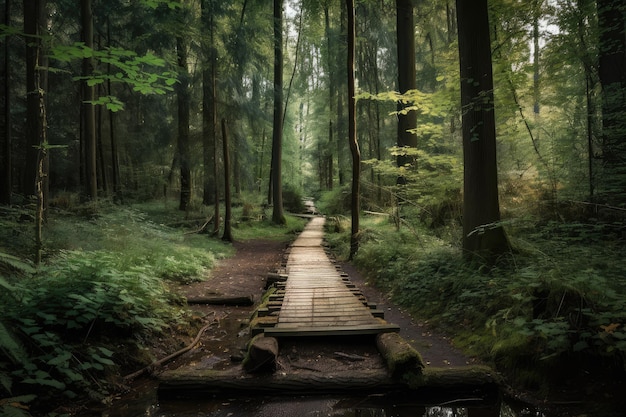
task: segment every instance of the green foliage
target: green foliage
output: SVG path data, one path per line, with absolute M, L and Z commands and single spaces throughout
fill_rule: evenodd
M 606 230 L 614 230 L 609 225 L 559 224 L 549 223 L 539 227 L 535 224 L 516 224 L 511 235 L 516 252 L 500 259 L 494 267 L 467 264 L 463 260 L 459 250 L 434 236 L 426 229 L 396 231 L 390 223 L 376 218 L 364 217 L 359 251 L 354 261 L 359 268 L 367 273 L 373 283 L 387 290 L 393 299 L 417 315 L 456 334 L 457 343 L 474 354 L 495 362 L 505 370 L 519 372 L 515 377 L 534 384 L 538 379 L 537 370 L 544 365 L 550 367 L 573 355 L 597 356 L 626 364 L 626 284 L 623 278 L 626 274 L 621 257 L 620 240 Z M 333 246 L 348 246 L 348 235 L 339 228 L 342 233 L 329 238 Z
M 186 235 L 180 230 L 150 221 L 149 215 L 140 210 L 103 204 L 98 208 L 68 205 L 60 216 L 52 209 L 46 229 L 47 244 L 55 250 L 46 250 L 46 263 L 36 269 L 19 257 L 2 253 L 3 273 L 0 279 L 0 394 L 36 394 L 36 402 L 53 404 L 63 399 L 70 400 L 77 397 L 99 399 L 110 389 L 110 377 L 121 363 L 135 368 L 140 358 L 132 358 L 131 351 L 141 351 L 173 326 L 186 326 L 187 312 L 169 291 L 168 281 L 185 282 L 205 278 L 215 259 L 232 253 L 232 249 L 216 239 L 207 239 L 206 235 Z M 8 413 L 17 413 L 26 401 L 16 400 L 9 403 L 0 403 Z M 154 208 L 154 217 L 163 220 L 167 209 L 161 205 L 158 211 Z M 12 232 L 3 229 L 3 233 L 15 233 L 18 222 L 9 222 Z M 22 211 L 15 211 L 16 218 L 23 217 Z
M 349 186 L 335 188 L 331 191 L 322 192 L 320 196 L 316 201 L 316 206 L 319 211 L 327 215 L 335 215 L 348 213 L 350 209 L 351 193 Z
M 286 210 L 293 213 L 300 213 L 304 212 L 305 208 L 301 191 L 297 189 L 294 185 L 288 183 L 283 185 L 282 193 L 283 201 L 283 205 Z
M 160 73 L 146 70 L 150 68 L 165 67 L 165 61 L 151 53 L 140 55 L 133 51 L 114 47 L 97 50 L 87 47 L 83 42 L 77 42 L 71 45 L 58 45 L 52 48 L 50 57 L 60 62 L 69 62 L 82 59 L 91 58 L 98 62 L 101 66 L 108 65 L 115 71 L 111 73 L 101 73 L 97 72 L 86 76 L 77 76 L 74 80 L 85 80 L 89 86 L 95 86 L 106 82 L 125 83 L 131 86 L 133 90 L 142 94 L 164 94 L 169 91 L 173 91 L 173 86 L 177 81 L 176 74 L 167 71 Z M 118 98 L 111 96 L 103 96 L 91 104 L 102 104 L 112 111 L 117 111 L 123 109 L 123 104 Z

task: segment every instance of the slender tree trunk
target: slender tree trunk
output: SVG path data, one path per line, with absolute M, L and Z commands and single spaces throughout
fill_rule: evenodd
M 220 222 L 220 193 L 218 184 L 219 172 L 218 144 L 217 131 L 217 49 L 215 44 L 214 9 L 214 4 L 213 0 L 209 0 L 211 5 L 210 14 L 210 58 L 211 63 L 210 86 L 210 95 L 207 119 L 208 124 L 207 126 L 209 138 L 209 146 L 212 153 L 213 183 L 214 219 L 214 225 L 213 234 L 215 235 L 219 232 Z
M 179 84 L 177 88 L 178 112 L 178 145 L 180 161 L 180 197 L 179 210 L 184 211 L 188 209 L 191 199 L 191 177 L 190 160 L 189 137 L 190 104 L 189 83 L 189 76 L 187 66 L 187 49 L 186 42 L 181 34 L 177 38 L 177 54 L 179 70 Z
M 233 138 L 234 143 L 229 151 L 229 153 L 233 155 L 231 156 L 233 168 L 232 170 L 233 182 L 234 182 L 233 187 L 235 191 L 235 195 L 238 197 L 241 196 L 241 176 L 240 153 L 239 151 L 240 147 L 240 136 L 234 133 Z
M 283 99 L 283 63 L 282 40 L 282 7 L 283 0 L 274 0 L 274 108 L 273 130 L 272 153 L 272 186 L 273 208 L 272 221 L 276 224 L 286 224 L 286 219 L 284 215 L 282 193 L 282 121 Z
M 48 203 L 49 185 L 49 161 L 48 152 L 46 104 L 45 93 L 47 89 L 47 60 L 43 48 L 41 37 L 45 31 L 43 27 L 45 20 L 45 1 L 24 2 L 25 20 L 24 24 L 26 33 L 34 35 L 27 47 L 27 134 L 32 136 L 27 137 L 27 143 L 32 145 L 35 155 L 34 167 L 28 164 L 26 168 L 33 168 L 34 179 L 32 185 L 29 184 L 37 201 L 35 213 L 35 246 L 34 261 L 36 265 L 41 262 L 43 250 L 43 225 L 47 217 L 46 212 Z M 32 8 L 26 7 L 29 2 Z M 29 11 L 34 14 L 27 16 Z
M 204 30 L 209 33 L 209 45 L 203 37 L 203 49 L 205 58 L 202 70 L 202 85 L 203 99 L 202 112 L 203 134 L 203 204 L 207 206 L 214 202 L 215 192 L 214 190 L 215 184 L 212 180 L 213 171 L 212 167 L 214 163 L 212 146 L 214 145 L 215 128 L 213 124 L 212 111 L 212 95 L 213 83 L 212 70 L 214 65 L 213 56 L 214 49 L 213 18 L 214 13 L 212 0 L 201 0 L 201 13 Z M 207 5 L 208 1 L 212 6 Z
M 113 196 L 115 199 L 119 197 L 120 189 L 120 173 L 119 152 L 118 148 L 117 137 L 115 133 L 115 114 L 112 110 L 108 112 L 109 118 L 109 130 L 111 150 L 112 178 L 112 188 Z M 111 87 L 109 82 L 109 94 L 111 94 Z
M 463 133 L 464 170 L 463 250 L 468 259 L 484 256 L 491 258 L 509 250 L 509 244 L 503 229 L 500 223 L 496 154 L 496 142 L 491 51 L 489 31 L 487 0 L 476 0 L 472 2 L 456 0 L 457 10 L 461 83 L 461 103 L 464 110 L 462 117 Z
M 229 140 L 228 136 L 226 120 L 222 119 L 221 121 L 224 163 L 225 207 L 224 232 L 221 240 L 233 242 L 231 226 L 231 211 L 232 207 L 231 200 L 231 187 L 230 178 L 231 174 L 230 163 Z
M 83 84 L 83 114 L 84 118 L 83 123 L 84 132 L 85 168 L 85 196 L 92 201 L 97 201 L 98 184 L 97 181 L 97 154 L 96 131 L 95 108 L 95 86 L 89 86 L 86 80 Z M 92 4 L 91 0 L 81 0 L 81 13 L 83 36 L 83 41 L 86 47 L 93 49 L 94 45 L 93 41 L 94 37 Z M 87 77 L 92 75 L 94 68 L 93 58 L 84 58 L 82 64 L 82 70 L 83 76 Z
M 115 134 L 115 112 L 108 110 L 109 122 L 109 135 L 111 150 L 111 159 L 112 169 L 111 174 L 113 198 L 115 199 L 119 197 L 120 187 L 120 170 L 119 155 L 117 137 Z M 110 20 L 107 16 L 107 44 L 110 48 L 111 44 L 111 27 Z M 109 95 L 113 95 L 112 84 L 109 79 L 107 82 L 107 90 Z M 111 75 L 111 65 L 107 63 L 107 73 Z
M 37 82 L 37 72 L 42 60 L 41 43 L 42 28 L 45 17 L 45 0 L 23 0 L 24 18 L 24 33 L 30 38 L 26 45 L 26 122 L 25 126 L 26 144 L 26 162 L 23 170 L 24 176 L 21 193 L 28 195 L 36 195 L 36 179 L 39 167 L 39 153 L 38 149 L 41 145 L 40 138 L 41 130 L 39 112 L 39 86 Z
M 613 205 L 620 205 L 626 203 L 626 45 L 624 9 L 626 9 L 626 0 L 597 0 L 597 7 L 599 31 L 599 77 L 602 88 L 602 155 L 605 168 L 601 181 L 602 187 L 603 200 Z
M 350 249 L 350 260 L 356 255 L 359 245 L 358 236 L 359 232 L 360 198 L 360 154 L 359 145 L 357 141 L 356 122 L 355 66 L 355 41 L 356 37 L 355 20 L 354 0 L 346 0 L 347 20 L 348 20 L 347 53 L 348 107 L 348 132 L 349 142 L 352 158 L 352 184 L 351 203 L 352 219 Z
M 397 26 L 397 46 L 398 68 L 398 88 L 400 93 L 403 94 L 410 90 L 416 89 L 416 67 L 415 44 L 415 36 L 413 4 L 412 0 L 396 0 Z M 417 127 L 417 112 L 411 111 L 406 114 L 398 113 L 398 120 L 397 143 L 398 147 L 402 147 L 417 148 L 417 137 L 414 132 Z M 414 156 L 406 155 L 400 155 L 396 158 L 398 167 L 403 167 L 410 169 L 414 168 L 416 160 Z M 406 183 L 406 178 L 401 175 L 398 179 L 398 183 L 402 184 Z M 398 103 L 398 111 L 404 110 L 407 104 Z
M 39 130 L 38 134 L 40 143 L 38 150 L 37 170 L 35 187 L 37 200 L 35 228 L 35 240 L 36 246 L 34 263 L 38 265 L 41 263 L 43 251 L 43 225 L 47 216 L 46 212 L 49 190 L 49 162 L 47 132 L 47 126 L 46 103 L 44 93 L 44 87 L 46 83 L 42 81 L 42 74 L 43 70 L 38 69 L 36 73 L 36 82 L 38 94 L 39 108 Z
M 0 203 L 10 205 L 12 201 L 12 133 L 11 110 L 11 93 L 10 50 L 9 45 L 11 40 L 11 36 L 7 36 L 4 40 L 4 65 L 3 69 L 4 83 L 4 132 L 3 155 L 2 164 L 4 168 L 2 174 L 2 179 L 0 183 Z M 11 0 L 5 0 L 5 19 L 4 23 L 8 29 L 11 25 Z
M 320 172 L 326 177 L 324 182 L 327 190 L 332 190 L 333 186 L 333 176 L 334 176 L 332 143 L 334 143 L 333 134 L 334 125 L 333 127 L 334 108 L 333 104 L 335 99 L 335 71 L 333 71 L 332 58 L 333 44 L 330 23 L 329 4 L 327 1 L 324 6 L 325 24 L 325 35 L 327 39 L 327 63 L 326 61 L 327 70 L 329 97 L 329 111 L 328 134 L 328 145 L 324 151 L 324 155 L 326 170 Z
M 105 159 L 106 153 L 104 148 L 103 137 L 103 113 L 104 111 L 103 106 L 98 106 L 96 115 L 97 133 L 96 139 L 97 141 L 97 151 L 98 163 L 97 165 L 98 181 L 102 186 L 102 190 L 105 196 L 109 196 L 109 183 L 107 177 L 107 172 Z M 99 86 L 99 91 L 101 91 L 102 86 Z
M 347 80 L 344 76 L 337 79 L 337 112 L 336 135 L 335 144 L 337 156 L 337 168 L 338 180 L 340 187 L 345 184 L 345 167 L 347 164 L 344 150 L 345 148 L 345 135 L 349 133 L 346 130 L 346 121 L 344 115 L 344 108 L 345 104 L 344 99 L 346 91 L 345 87 Z M 338 46 L 347 44 L 346 22 L 346 12 L 345 8 L 341 7 L 340 18 L 340 25 Z M 341 68 L 346 63 L 343 61 L 344 57 L 342 48 L 338 47 L 336 52 L 337 68 Z M 342 71 L 336 71 L 340 74 Z M 347 98 L 348 102 L 351 99 Z

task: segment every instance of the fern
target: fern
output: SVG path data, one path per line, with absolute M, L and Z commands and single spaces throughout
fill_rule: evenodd
M 36 270 L 33 265 L 29 262 L 21 259 L 15 256 L 2 252 L 0 252 L 0 271 L 5 270 L 11 271 L 15 271 L 23 275 L 27 275 L 35 273 Z

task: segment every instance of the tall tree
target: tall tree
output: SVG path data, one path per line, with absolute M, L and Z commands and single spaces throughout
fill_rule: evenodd
M 602 155 L 605 168 L 602 182 L 603 199 L 613 204 L 620 205 L 626 203 L 626 131 L 626 40 L 625 25 L 626 1 L 602 0 L 597 0 L 597 6 L 599 33 L 599 77 L 602 88 Z
M 273 12 L 274 22 L 274 90 L 273 129 L 272 152 L 272 166 L 271 173 L 273 208 L 272 221 L 277 224 L 286 224 L 286 219 L 284 215 L 282 192 L 282 133 L 283 95 L 283 73 L 282 30 L 283 0 L 274 0 Z
M 202 123 L 203 129 L 203 161 L 204 165 L 203 186 L 203 204 L 208 205 L 214 202 L 214 234 L 219 231 L 220 218 L 219 207 L 219 188 L 217 184 L 219 171 L 217 161 L 217 136 L 216 132 L 217 126 L 217 49 L 215 43 L 215 0 L 201 0 L 201 14 L 205 31 L 209 33 L 208 39 L 203 38 L 204 45 L 203 49 L 205 57 L 202 75 L 203 89 Z
M 398 89 L 401 94 L 417 89 L 416 82 L 415 28 L 414 25 L 414 13 L 412 0 L 396 0 L 397 40 L 398 78 Z M 417 137 L 415 133 L 417 126 L 417 111 L 406 111 L 407 103 L 398 103 L 398 120 L 397 143 L 398 147 L 402 147 L 417 148 Z M 400 154 L 397 158 L 397 163 L 398 167 L 405 167 L 410 169 L 415 163 L 415 157 L 405 154 Z M 399 183 L 405 183 L 405 177 L 401 176 L 397 179 Z
M 347 73 L 348 95 L 348 132 L 349 142 L 352 158 L 352 181 L 351 204 L 351 221 L 350 260 L 357 254 L 359 244 L 358 239 L 359 230 L 360 202 L 360 154 L 359 145 L 357 141 L 356 122 L 356 103 L 355 80 L 355 46 L 356 36 L 355 13 L 354 0 L 346 0 L 346 7 L 348 24 L 347 31 Z
M 11 112 L 10 75 L 10 38 L 8 35 L 4 40 L 4 63 L 3 72 L 4 86 L 4 129 L 3 156 L 2 164 L 4 168 L 2 174 L 2 180 L 0 180 L 0 203 L 10 205 L 12 200 L 12 133 Z M 11 26 L 11 0 L 5 0 L 5 19 L 4 23 L 7 28 Z
M 22 171 L 24 175 L 22 193 L 32 195 L 36 195 L 36 176 L 38 171 L 39 149 L 42 145 L 40 136 L 41 128 L 39 92 L 39 86 L 37 82 L 37 72 L 43 68 L 42 61 L 44 57 L 42 50 L 42 37 L 44 33 L 45 12 L 46 0 L 24 0 L 23 4 L 24 16 L 24 32 L 28 40 L 26 44 L 26 121 L 25 125 L 26 143 L 26 164 Z
M 463 241 L 463 249 L 466 256 L 471 259 L 480 256 L 491 257 L 502 253 L 509 248 L 508 240 L 500 223 L 496 153 L 496 140 L 494 106 L 492 62 L 487 0 L 456 0 L 460 65 L 462 117 L 464 168 Z
M 221 124 L 223 148 L 224 168 L 224 183 L 225 205 L 225 211 L 224 228 L 222 240 L 232 242 L 233 238 L 232 236 L 231 219 L 232 216 L 231 211 L 232 207 L 231 198 L 231 183 L 230 178 L 231 174 L 229 144 L 229 140 L 226 120 L 222 118 Z
M 333 69 L 332 51 L 335 49 L 330 24 L 330 1 L 324 2 L 324 11 L 325 33 L 327 48 L 327 56 L 325 61 L 328 80 L 328 92 L 329 96 L 328 103 L 329 107 L 328 136 L 328 145 L 325 149 L 324 159 L 327 170 L 323 171 L 320 170 L 320 174 L 325 174 L 325 185 L 328 190 L 332 190 L 333 186 L 333 153 L 332 149 L 333 141 L 333 133 L 334 127 L 333 123 L 334 111 L 335 90 L 336 78 Z
M 190 101 L 189 82 L 188 61 L 187 42 L 183 33 L 177 33 L 176 40 L 177 57 L 179 76 L 179 83 L 177 87 L 178 129 L 178 147 L 180 170 L 180 195 L 179 210 L 184 211 L 188 209 L 191 199 L 191 179 L 190 156 L 189 133 L 190 111 Z M 182 19 L 179 30 L 185 27 L 182 23 L 184 21 L 185 11 L 180 10 Z
M 98 191 L 97 174 L 97 151 L 96 136 L 95 99 L 95 86 L 89 84 L 87 78 L 93 74 L 94 68 L 94 61 L 92 56 L 88 56 L 83 59 L 82 66 L 82 71 L 83 75 L 86 79 L 83 84 L 82 88 L 83 94 L 83 131 L 85 171 L 85 181 L 84 188 L 86 197 L 91 200 L 96 200 Z M 83 41 L 86 47 L 93 50 L 94 46 L 94 33 L 92 4 L 91 0 L 81 0 L 81 14 Z

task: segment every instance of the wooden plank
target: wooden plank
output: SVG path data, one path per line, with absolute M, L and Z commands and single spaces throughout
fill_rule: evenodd
M 265 329 L 265 335 L 273 337 L 305 337 L 312 336 L 316 337 L 323 336 L 343 336 L 370 335 L 388 332 L 398 332 L 400 327 L 390 324 L 381 324 L 379 325 L 338 326 L 330 327 L 311 327 L 313 326 L 287 327 L 278 325 L 272 328 Z
M 336 335 L 372 334 L 400 330 L 397 326 L 388 324 L 379 318 L 374 317 L 371 310 L 366 304 L 366 300 L 350 281 L 345 273 L 328 256 L 322 245 L 324 231 L 324 218 L 314 218 L 291 246 L 285 269 L 287 276 L 284 295 L 278 316 L 278 322 L 274 328 L 265 329 L 266 335 L 275 332 L 291 335 L 315 335 L 319 336 Z

